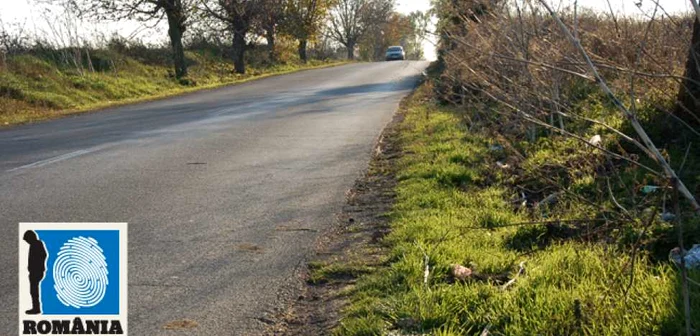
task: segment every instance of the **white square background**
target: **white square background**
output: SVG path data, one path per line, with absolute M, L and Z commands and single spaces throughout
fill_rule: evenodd
M 96 320 L 119 320 L 123 329 L 125 335 L 127 335 L 128 277 L 127 271 L 128 260 L 127 223 L 19 223 L 19 231 L 18 242 L 19 246 L 18 253 L 19 257 L 18 261 L 19 279 L 18 289 L 19 305 L 19 334 L 22 335 L 23 323 L 24 320 L 32 320 L 37 321 L 44 320 L 67 319 L 73 320 L 76 317 L 80 317 L 83 321 L 87 319 Z M 29 294 L 29 284 L 28 273 L 26 265 L 29 251 L 29 245 L 23 241 L 23 234 L 28 230 L 119 230 L 119 251 L 120 255 L 119 276 L 119 289 L 120 315 L 27 315 L 25 311 L 31 309 L 31 297 Z M 46 277 L 53 276 L 53 270 L 46 269 Z M 48 293 L 41 293 L 42 297 Z

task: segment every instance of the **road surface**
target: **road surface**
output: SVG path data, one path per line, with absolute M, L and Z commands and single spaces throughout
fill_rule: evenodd
M 238 335 L 259 333 L 284 300 L 294 295 L 295 275 L 321 230 L 329 226 L 344 202 L 344 194 L 366 166 L 376 138 L 397 109 L 400 99 L 411 91 L 427 62 L 387 62 L 356 64 L 278 76 L 234 86 L 29 125 L 0 130 L 0 224 L 4 230 L 0 237 L 0 335 L 17 334 L 18 222 L 129 222 L 129 334 L 134 335 Z M 198 323 L 194 329 L 174 330 L 163 328 L 170 323 L 185 319 Z

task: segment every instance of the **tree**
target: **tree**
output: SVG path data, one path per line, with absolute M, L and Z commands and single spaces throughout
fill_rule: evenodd
M 185 31 L 188 25 L 189 11 L 193 0 L 57 0 L 72 9 L 81 17 L 97 20 L 112 20 L 116 21 L 127 20 L 149 21 L 159 20 L 166 16 L 168 24 L 168 33 L 173 54 L 173 60 L 176 78 L 181 78 L 187 76 L 187 67 L 182 40 Z
M 329 8 L 331 4 L 331 0 L 287 0 L 287 13 L 285 23 L 285 31 L 290 35 L 299 41 L 298 51 L 300 59 L 305 63 L 307 60 L 307 47 L 308 41 L 314 39 L 318 33 Z
M 679 91 L 675 111 L 676 116 L 696 127 L 700 124 L 700 71 L 699 67 L 700 63 L 700 22 L 698 18 L 694 18 L 693 31 L 685 68 L 684 79 Z
M 421 12 L 415 12 L 410 15 L 406 15 L 396 12 L 392 12 L 384 23 L 371 26 L 366 34 L 359 42 L 360 48 L 360 54 L 363 59 L 376 60 L 382 60 L 388 47 L 396 45 L 400 45 L 404 48 L 407 59 L 422 59 L 422 40 L 418 35 L 420 31 L 414 19 L 413 15 L 420 15 Z
M 385 23 L 392 12 L 394 8 L 394 0 L 339 0 L 332 10 L 330 16 L 331 34 L 334 39 L 346 47 L 348 59 L 354 59 L 354 51 L 357 44 L 371 28 L 379 26 Z
M 270 61 L 275 62 L 277 58 L 275 47 L 278 28 L 284 19 L 287 0 L 262 0 L 262 9 L 260 13 L 260 26 L 267 43 L 269 50 Z
M 264 7 L 261 0 L 201 0 L 205 10 L 211 15 L 217 18 L 226 24 L 232 33 L 232 41 L 234 68 L 236 73 L 245 74 L 245 53 L 247 46 L 246 38 L 256 20 Z M 213 7 L 209 4 L 214 1 Z
M 409 52 L 408 53 L 410 58 L 418 60 L 423 59 L 424 55 L 423 50 L 423 43 L 426 39 L 428 28 L 431 18 L 429 13 L 420 11 L 410 12 L 408 17 L 411 22 L 411 27 L 412 31 L 407 43 Z

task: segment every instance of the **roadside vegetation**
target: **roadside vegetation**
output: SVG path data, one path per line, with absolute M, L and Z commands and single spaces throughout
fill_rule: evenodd
M 0 124 L 6 125 L 39 120 L 92 109 L 169 96 L 177 94 L 242 82 L 248 80 L 305 69 L 342 64 L 344 60 L 336 59 L 314 60 L 304 63 L 296 61 L 280 62 L 273 64 L 253 63 L 245 74 L 238 74 L 233 71 L 233 63 L 228 59 L 205 50 L 193 50 L 186 52 L 187 58 L 191 63 L 188 78 L 175 79 L 165 56 L 167 51 L 155 48 L 133 47 L 124 45 L 116 49 L 91 50 L 83 56 L 79 68 L 73 64 L 67 65 L 60 60 L 65 51 L 52 50 L 9 57 L 0 72 Z
M 682 335 L 683 320 L 678 269 L 666 258 L 674 243 L 672 226 L 656 220 L 644 240 L 646 249 L 633 255 L 634 245 L 641 232 L 632 227 L 645 224 L 637 222 L 613 229 L 611 223 L 594 221 L 596 212 L 602 210 L 576 199 L 538 206 L 517 207 L 522 189 L 513 183 L 515 178 L 532 178 L 533 184 L 547 163 L 562 163 L 551 143 L 543 142 L 528 149 L 521 171 L 500 169 L 497 165 L 510 151 L 497 149 L 499 144 L 484 125 L 468 123 L 468 117 L 479 112 L 441 106 L 430 99 L 432 86 L 426 83 L 408 103 L 399 141 L 405 154 L 396 168 L 396 202 L 391 213 L 391 232 L 382 242 L 386 246 L 384 267 L 368 270 L 360 254 L 344 264 L 313 265 L 311 278 L 314 282 L 340 274 L 362 275 L 356 285 L 345 290 L 350 302 L 336 331 L 337 335 L 383 335 L 393 330 L 396 334 L 477 335 L 487 328 L 493 335 L 660 335 Z M 566 141 L 558 146 L 572 153 L 587 155 L 591 152 L 574 142 Z M 594 178 L 583 175 L 570 189 L 593 188 Z M 692 319 L 700 320 L 700 292 L 693 293 Z M 470 269 L 471 275 L 455 274 L 455 264 Z M 690 273 L 690 278 L 700 282 L 700 271 Z M 688 226 L 697 227 L 697 221 L 691 221 Z
M 390 172 L 397 181 L 395 202 L 389 214 L 390 231 L 382 240 L 381 261 L 377 267 L 375 246 L 366 247 L 372 263 L 364 263 L 360 252 L 340 263 L 313 264 L 309 278 L 315 283 L 332 280 L 334 274 L 359 276 L 337 295 L 348 302 L 334 331 L 337 335 L 695 335 L 700 325 L 700 265 L 686 265 L 686 252 L 700 242 L 700 226 L 695 197 L 700 189 L 700 131 L 695 96 L 698 80 L 691 41 L 700 41 L 700 25 L 693 16 L 670 15 L 657 6 L 645 9 L 645 16 L 629 18 L 572 7 L 549 11 L 544 2 L 498 1 L 437 1 L 435 10 L 440 20 L 440 59 L 430 67 L 428 81 L 406 102 L 398 142 L 404 155 Z M 582 48 L 566 37 L 569 32 Z
M 421 45 L 429 17 L 419 11 L 407 15 L 396 12 L 395 2 L 390 0 L 238 0 L 234 1 L 214 0 L 151 0 L 143 1 L 121 0 L 50 0 L 37 5 L 37 11 L 44 10 L 51 14 L 45 17 L 50 30 L 29 32 L 25 24 L 0 22 L 0 127 L 15 124 L 45 119 L 72 113 L 235 83 L 264 76 L 352 61 L 356 59 L 371 61 L 383 59 L 386 48 L 391 45 L 403 45 L 410 60 L 423 58 Z M 89 35 L 80 29 L 82 23 L 123 22 L 156 25 L 165 18 L 168 34 L 156 38 L 150 37 L 148 42 L 105 32 Z M 353 25 L 343 24 L 350 19 Z
M 45 50 L 9 57 L 0 68 L 0 126 L 35 121 L 93 109 L 157 98 L 242 82 L 248 80 L 305 69 L 341 64 L 346 61 L 337 59 L 313 60 L 303 63 L 297 61 L 279 62 L 274 64 L 252 63 L 245 74 L 236 74 L 231 60 L 205 50 L 190 50 L 185 53 L 190 64 L 188 77 L 176 79 L 169 65 L 167 50 L 138 46 L 118 45 L 118 41 L 105 49 L 81 50 L 79 58 L 67 64 L 63 59 L 67 54 L 72 55 L 69 50 Z

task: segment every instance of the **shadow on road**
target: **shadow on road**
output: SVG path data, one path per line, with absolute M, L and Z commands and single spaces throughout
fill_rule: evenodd
M 280 91 L 237 94 L 236 87 L 229 87 L 207 92 L 202 92 L 200 96 L 192 95 L 164 100 L 109 109 L 98 113 L 85 114 L 56 120 L 20 126 L 0 131 L 0 156 L 20 164 L 27 155 L 38 151 L 54 155 L 61 152 L 68 152 L 126 140 L 146 139 L 165 133 L 178 133 L 213 127 L 225 127 L 226 123 L 235 120 L 254 116 L 258 118 L 284 118 L 300 114 L 317 113 L 333 113 L 335 108 L 357 103 L 358 101 L 335 102 L 331 105 L 318 107 L 314 105 L 351 96 L 364 102 L 384 99 L 393 92 L 412 90 L 418 82 L 419 76 L 397 76 L 388 76 L 384 82 L 352 86 L 343 86 L 327 89 L 319 88 L 294 88 Z M 302 110 L 295 113 L 277 113 L 297 109 L 303 106 Z M 220 90 L 232 90 L 229 95 L 222 95 Z M 0 170 L 7 169 L 0 164 Z

